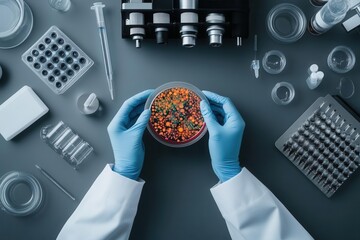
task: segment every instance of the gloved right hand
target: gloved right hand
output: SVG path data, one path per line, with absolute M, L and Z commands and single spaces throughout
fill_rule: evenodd
M 115 163 L 113 169 L 116 172 L 124 176 L 134 180 L 138 179 L 143 165 L 144 157 L 144 146 L 142 138 L 151 114 L 150 109 L 144 110 L 144 105 L 147 99 L 154 90 L 146 90 L 132 97 L 124 102 L 120 109 L 111 122 L 108 127 L 108 132 L 111 142 L 115 159 Z
M 229 98 L 224 97 L 208 91 L 203 91 L 210 103 L 210 106 L 206 101 L 201 101 L 200 108 L 209 132 L 209 148 L 213 170 L 221 182 L 224 182 L 237 175 L 241 170 L 239 162 L 239 153 L 245 126 L 245 122 Z M 220 117 L 220 120 L 217 119 L 216 115 Z

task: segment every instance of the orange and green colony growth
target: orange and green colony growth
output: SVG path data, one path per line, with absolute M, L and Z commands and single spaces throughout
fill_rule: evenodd
M 159 93 L 153 101 L 151 107 L 151 114 L 150 123 L 153 130 L 163 139 L 170 142 L 179 143 L 187 142 L 193 140 L 201 131 L 204 126 L 204 120 L 200 111 L 200 104 L 201 98 L 192 91 L 186 88 L 178 87 L 171 88 Z

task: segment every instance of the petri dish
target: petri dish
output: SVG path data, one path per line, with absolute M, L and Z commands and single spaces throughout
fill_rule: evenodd
M 7 0 L 0 0 L 0 14 L 1 18 L 0 31 L 0 37 L 2 38 L 9 37 L 13 34 L 18 30 L 22 23 L 24 14 L 23 1 Z
M 152 136 L 158 141 L 164 145 L 177 148 L 190 146 L 198 141 L 206 134 L 207 129 L 200 110 L 200 102 L 203 100 L 208 101 L 205 95 L 196 87 L 188 83 L 182 82 L 171 82 L 161 86 L 155 90 L 153 94 L 149 96 L 145 105 L 145 109 L 151 109 L 151 115 L 149 123 L 147 127 Z
M 33 176 L 29 174 L 22 172 L 15 171 L 11 171 L 2 176 L 0 180 L 0 205 L 1 209 L 11 215 L 18 216 L 26 216 L 34 213 L 39 210 L 42 204 L 43 200 L 43 191 L 41 186 L 38 180 Z
M 263 67 L 265 71 L 271 74 L 277 74 L 281 73 L 284 69 L 286 65 L 286 59 L 285 55 L 281 52 L 277 50 L 272 50 L 264 54 L 264 56 L 262 62 Z
M 33 26 L 33 15 L 31 10 L 27 3 L 22 0 L 0 0 L 0 49 L 8 49 L 16 47 L 25 41 L 30 34 L 32 30 Z
M 280 82 L 276 84 L 272 90 L 271 95 L 272 98 L 275 103 L 279 105 L 286 105 L 290 103 L 291 103 L 295 96 L 295 90 L 292 84 L 291 84 L 287 82 Z
M 346 73 L 353 69 L 354 66 L 356 62 L 356 57 L 354 53 L 349 47 L 343 46 L 337 46 L 332 50 L 328 56 L 327 61 L 327 63 L 330 69 L 337 73 Z
M 276 40 L 283 43 L 292 43 L 298 41 L 302 37 L 306 30 L 306 18 L 302 10 L 296 6 L 292 4 L 287 3 L 283 3 L 277 5 L 270 10 L 267 16 L 266 23 L 267 29 L 270 35 Z

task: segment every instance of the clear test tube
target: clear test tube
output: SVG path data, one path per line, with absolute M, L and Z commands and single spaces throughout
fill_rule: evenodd
M 78 135 L 74 135 L 69 141 L 63 149 L 62 152 L 63 150 L 63 155 L 65 155 L 69 154 L 78 146 L 81 141 L 82 141 Z
M 48 132 L 50 126 L 46 127 L 43 128 L 41 132 L 41 137 L 42 139 L 47 141 L 52 144 L 59 138 L 66 128 L 66 127 L 62 121 L 61 121 L 56 125 Z
M 73 162 L 77 164 L 77 165 L 81 163 L 93 150 L 93 148 L 87 143 L 83 141 L 76 147 L 71 154 L 70 158 L 71 162 Z
M 63 149 L 70 140 L 71 139 L 74 137 L 74 133 L 72 132 L 70 128 L 66 128 L 65 130 L 57 140 L 54 144 L 54 148 L 59 150 Z
M 309 30 L 311 34 L 317 35 L 322 34 L 326 32 L 338 23 L 342 21 L 344 19 L 349 8 L 348 2 L 344 0 L 330 0 L 314 15 L 309 23 Z

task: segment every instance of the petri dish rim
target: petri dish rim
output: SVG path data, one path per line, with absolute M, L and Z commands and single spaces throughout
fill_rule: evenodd
M 9 49 L 14 48 L 18 46 L 24 42 L 27 39 L 31 32 L 33 28 L 33 14 L 30 7 L 29 6 L 25 1 L 24 4 L 24 18 L 23 23 L 13 37 L 8 39 L 4 39 L 0 38 L 0 49 Z
M 14 171 L 10 171 L 2 176 L 0 179 L 0 205 L 1 209 L 10 214 L 16 216 L 26 216 L 36 212 L 41 207 L 43 200 L 43 191 L 41 185 L 37 179 L 33 175 L 22 172 Z M 24 184 L 28 186 L 31 192 L 31 196 L 29 200 L 19 206 L 15 203 L 17 201 L 12 198 L 12 192 L 15 187 L 20 184 Z
M 352 70 L 355 65 L 356 61 L 356 57 L 355 54 L 352 49 L 346 46 L 340 45 L 341 46 L 336 46 L 336 47 L 332 49 L 327 58 L 327 63 L 329 68 L 333 71 L 337 73 L 346 73 Z M 334 53 L 338 52 L 341 51 L 345 53 L 351 61 L 347 69 L 340 69 L 333 65 L 332 61 L 332 57 L 334 54 Z
M 282 3 L 273 7 L 269 12 L 266 19 L 266 23 L 267 29 L 270 34 L 274 39 L 283 43 L 292 43 L 298 41 L 304 34 L 306 30 L 306 21 L 307 23 L 306 17 L 302 10 L 294 4 L 286 3 Z M 276 21 L 277 17 L 282 15 L 287 15 L 293 18 L 294 22 L 296 23 L 294 28 L 291 32 L 291 34 L 282 35 L 278 30 L 277 32 Z
M 185 82 L 175 81 L 177 82 L 169 82 L 158 87 L 148 98 L 145 104 L 145 105 L 144 109 L 148 109 L 152 106 L 153 102 L 160 93 L 169 89 L 179 87 L 188 89 L 195 93 L 200 99 L 205 101 L 209 103 L 206 97 L 202 92 L 202 91 L 193 85 Z M 196 135 L 189 139 L 180 143 L 171 141 L 167 141 L 160 137 L 155 131 L 149 122 L 147 126 L 147 128 L 151 135 L 159 142 L 167 146 L 177 148 L 186 147 L 196 143 L 198 141 L 206 134 L 207 130 L 206 124 L 205 123 Z
M 292 102 L 295 96 L 295 90 L 292 84 L 287 82 L 280 82 L 276 84 L 272 90 L 271 95 L 272 98 L 275 103 L 279 105 L 287 105 Z M 287 100 L 285 101 L 282 99 L 280 99 L 277 93 L 280 88 L 282 88 L 282 87 L 286 88 L 289 91 L 290 95 L 289 95 Z
M 278 50 L 272 50 L 267 52 L 266 52 L 262 60 L 262 64 L 265 71 L 270 74 L 278 74 L 282 72 L 285 68 L 287 63 L 285 55 L 280 51 Z M 276 70 L 270 68 L 267 64 L 267 59 L 271 56 L 276 56 L 280 58 L 280 68 Z
M 25 4 L 23 0 L 15 0 L 16 4 L 18 5 L 19 10 L 19 14 L 16 24 L 13 24 L 12 28 L 7 30 L 8 31 L 0 32 L 0 38 L 5 38 L 10 36 L 18 31 L 22 24 L 23 24 L 24 18 L 24 4 Z

